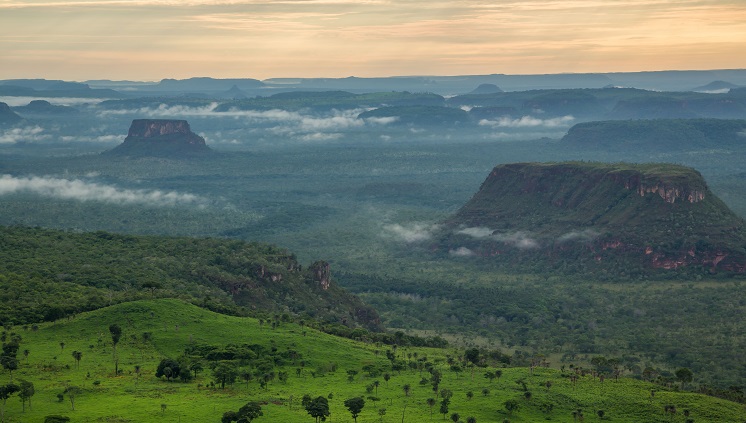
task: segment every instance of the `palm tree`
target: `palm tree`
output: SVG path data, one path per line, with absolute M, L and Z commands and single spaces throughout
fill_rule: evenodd
M 82 358 L 82 352 L 78 351 L 74 351 L 72 352 L 72 356 L 76 361 L 76 368 L 80 369 L 79 368 L 79 365 L 80 361 Z
M 428 398 L 426 402 L 430 409 L 430 415 L 432 421 L 433 408 L 436 403 L 436 400 L 433 398 Z

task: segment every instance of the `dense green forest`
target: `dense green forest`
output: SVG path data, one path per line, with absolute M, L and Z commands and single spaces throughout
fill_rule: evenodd
M 0 271 L 2 295 L 0 321 L 10 324 L 24 324 L 55 320 L 87 310 L 94 310 L 113 303 L 156 296 L 183 298 L 210 309 L 240 315 L 270 315 L 291 313 L 294 318 L 305 318 L 325 323 L 357 325 L 380 330 L 377 314 L 331 281 L 328 263 L 318 262 L 303 267 L 291 253 L 273 246 L 232 240 L 121 235 L 99 232 L 78 234 L 49 230 L 10 227 L 0 229 Z

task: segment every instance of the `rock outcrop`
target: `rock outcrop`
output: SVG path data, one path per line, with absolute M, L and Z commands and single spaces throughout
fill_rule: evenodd
M 188 122 L 183 120 L 147 119 L 139 119 L 132 122 L 128 134 L 123 143 L 105 153 L 110 155 L 127 156 L 156 156 L 169 157 L 194 156 L 208 154 L 212 151 L 206 144 L 204 138 L 192 132 Z
M 696 268 L 714 272 L 719 271 L 746 273 L 746 224 L 711 192 L 700 174 L 691 168 L 665 164 L 632 165 L 569 162 L 565 163 L 530 163 L 508 164 L 495 167 L 473 198 L 444 224 L 444 232 L 436 249 L 458 256 L 504 257 L 517 262 L 545 263 L 550 260 L 555 266 L 572 267 L 582 262 L 582 267 L 601 269 L 607 262 L 628 269 L 655 269 L 676 270 Z

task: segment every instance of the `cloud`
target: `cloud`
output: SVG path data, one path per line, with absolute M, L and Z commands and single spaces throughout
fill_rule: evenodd
M 491 120 L 483 119 L 479 121 L 479 126 L 518 128 L 549 127 L 547 128 L 565 127 L 569 126 L 576 119 L 572 116 L 568 115 L 563 117 L 548 119 L 540 119 L 529 116 L 524 116 L 519 119 L 512 119 L 508 117 L 503 117 L 497 120 Z
M 413 243 L 425 241 L 432 239 L 433 233 L 438 227 L 437 225 L 427 224 L 415 223 L 408 226 L 404 226 L 399 224 L 392 224 L 386 225 L 382 228 L 395 237 L 407 243 Z
M 525 233 L 521 231 L 511 233 L 503 234 L 493 234 L 490 238 L 508 244 L 520 249 L 534 249 L 540 247 L 539 243 L 535 240 L 531 238 Z
M 582 241 L 580 242 L 590 241 L 596 238 L 601 234 L 593 230 L 589 229 L 586 229 L 581 231 L 573 231 L 562 235 L 556 240 L 561 243 L 573 241 Z
M 317 134 L 323 132 L 334 132 L 364 127 L 366 123 L 375 124 L 386 124 L 394 121 L 398 118 L 374 118 L 367 120 L 363 120 L 356 117 L 361 113 L 370 109 L 333 110 L 329 113 L 322 115 L 313 115 L 295 111 L 289 111 L 280 109 L 262 110 L 242 110 L 232 109 L 221 112 L 214 111 L 219 103 L 212 103 L 201 107 L 173 106 L 162 104 L 156 107 L 145 107 L 137 109 L 106 110 L 100 112 L 99 116 L 104 117 L 111 115 L 137 115 L 155 118 L 174 117 L 200 117 L 241 119 L 250 124 L 263 125 L 277 125 L 268 129 L 275 134 L 297 136 L 302 140 L 318 140 L 325 138 Z M 324 137 L 328 139 L 339 139 L 339 133 Z
M 458 248 L 449 250 L 449 254 L 453 256 L 460 257 L 466 257 L 473 256 L 475 255 L 474 251 L 471 250 L 465 247 L 460 247 Z
M 0 196 L 18 193 L 31 193 L 45 197 L 68 200 L 93 201 L 124 205 L 171 206 L 196 206 L 201 208 L 206 206 L 207 202 L 204 198 L 191 194 L 172 191 L 123 189 L 114 186 L 85 181 L 77 179 L 73 180 L 45 177 L 15 177 L 7 174 L 0 177 Z
M 563 130 L 562 131 L 540 132 L 535 131 L 527 132 L 515 132 L 511 133 L 507 132 L 497 132 L 486 134 L 482 137 L 483 139 L 492 140 L 514 141 L 535 140 L 543 138 L 561 138 L 567 132 Z
M 125 134 L 121 135 L 110 135 L 88 136 L 63 136 L 59 139 L 64 142 L 79 142 L 102 143 L 112 144 L 115 143 L 121 143 L 127 135 Z
M 47 101 L 51 104 L 56 105 L 71 106 L 100 103 L 106 99 L 90 98 L 58 97 L 39 97 L 17 96 L 19 97 L 11 96 L 0 96 L 0 102 L 3 102 L 7 104 L 11 107 L 24 106 L 28 105 L 31 101 L 38 100 L 43 100 Z M 8 85 L 12 85 L 12 83 L 7 83 Z
M 33 127 L 13 128 L 0 133 L 0 144 L 13 144 L 19 142 L 29 142 L 42 141 L 51 138 L 51 136 L 43 133 L 44 129 L 38 126 Z
M 468 235 L 474 238 L 485 238 L 489 237 L 493 234 L 493 230 L 489 228 L 485 227 L 469 227 L 471 228 L 466 228 L 456 231 L 457 234 L 461 234 Z
M 326 141 L 335 140 L 341 138 L 344 134 L 336 133 L 327 133 L 315 132 L 317 133 L 306 134 L 299 137 L 301 140 L 310 142 L 317 141 Z
M 493 241 L 500 242 L 513 246 L 520 249 L 530 249 L 537 248 L 540 246 L 539 242 L 532 238 L 526 233 L 522 231 L 518 231 L 509 233 L 496 233 L 491 229 L 487 227 L 469 227 L 457 230 L 455 233 L 469 236 L 478 239 L 488 239 Z
M 389 116 L 385 117 L 373 117 L 365 118 L 365 123 L 384 125 L 390 124 L 399 120 L 399 116 Z

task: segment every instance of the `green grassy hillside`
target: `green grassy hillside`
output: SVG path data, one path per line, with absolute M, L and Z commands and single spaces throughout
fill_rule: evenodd
M 601 380 L 590 375 L 581 376 L 567 369 L 563 371 L 546 368 L 495 368 L 489 354 L 465 354 L 480 363 L 487 357 L 488 367 L 461 367 L 462 351 L 399 347 L 395 349 L 338 338 L 289 322 L 273 328 L 255 319 L 220 315 L 177 300 L 147 300 L 116 305 L 36 327 L 6 327 L 5 340 L 20 335 L 19 368 L 11 374 L 14 382 L 24 379 L 33 383 L 36 391 L 25 411 L 16 395 L 9 398 L 5 406 L 5 422 L 41 422 L 47 414 L 69 415 L 74 422 L 219 422 L 224 411 L 235 411 L 251 400 L 260 402 L 264 415 L 255 421 L 313 422 L 300 403 L 304 395 L 329 397 L 330 421 L 353 422 L 343 403 L 347 399 L 360 396 L 366 400 L 357 422 L 414 422 L 442 421 L 457 412 L 463 422 L 470 416 L 481 422 L 576 421 L 579 408 L 587 421 L 630 422 L 659 422 L 684 421 L 684 410 L 696 422 L 736 422 L 743 418 L 743 405 L 626 378 Z M 208 345 L 228 352 L 227 344 L 250 344 L 257 355 L 248 354 L 233 363 L 240 372 L 259 373 L 246 383 L 240 378 L 233 384 L 212 386 L 211 359 L 202 359 L 203 370 L 190 382 L 170 381 L 154 376 L 161 359 L 181 357 L 186 349 L 194 354 L 181 360 L 199 360 L 194 353 Z M 426 399 L 435 397 L 431 382 L 421 384 L 420 380 L 433 378 L 427 370 L 417 369 L 417 362 L 441 372 L 440 392 L 447 390 L 453 392 L 446 415 L 439 415 L 440 397 L 431 410 Z M 115 352 L 109 327 L 116 323 L 122 330 Z M 263 388 L 258 381 L 268 372 L 277 375 Z M 504 405 L 513 399 L 519 408 L 509 414 Z M 500 370 L 502 377 L 489 379 L 483 375 Z M 665 406 L 675 406 L 676 415 L 664 413 Z M 11 380 L 7 370 L 1 375 L 4 385 Z M 118 357 L 119 375 L 114 373 L 114 356 Z M 74 410 L 68 393 L 75 391 Z M 603 410 L 605 416 L 599 421 L 597 410 Z M 404 369 L 392 370 L 392 362 Z M 409 394 L 405 395 L 404 385 L 410 385 Z M 73 351 L 81 353 L 77 363 Z

